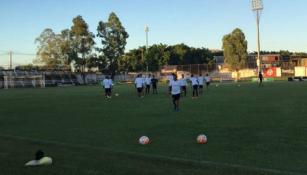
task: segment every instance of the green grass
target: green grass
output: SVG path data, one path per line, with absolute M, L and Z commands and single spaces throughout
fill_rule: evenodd
M 165 87 L 160 87 L 160 94 L 147 96 L 143 99 L 137 98 L 133 87 L 128 85 L 117 85 L 114 90 L 121 95 L 105 101 L 102 88 L 96 86 L 35 89 L 18 89 L 0 90 L 0 175 L 7 175 L 55 175 L 85 174 L 89 175 L 104 174 L 186 174 L 190 175 L 197 174 L 213 175 L 220 174 L 246 175 L 271 174 L 307 174 L 307 83 L 274 82 L 265 84 L 264 88 L 258 88 L 256 84 L 244 83 L 239 87 L 235 84 L 222 85 L 218 87 L 212 86 L 210 91 L 206 91 L 202 97 L 194 101 L 189 97 L 181 99 L 181 112 L 173 112 L 171 100 L 165 93 Z M 54 165 L 50 167 L 27 168 L 23 166 L 26 161 L 30 160 L 37 149 L 43 149 L 46 154 L 54 159 Z M 196 136 L 202 133 L 206 134 L 209 142 L 205 145 L 196 145 Z M 145 134 L 151 138 L 151 144 L 146 146 L 138 145 L 138 138 Z

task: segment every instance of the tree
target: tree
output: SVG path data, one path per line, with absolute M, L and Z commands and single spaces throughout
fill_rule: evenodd
M 122 25 L 119 19 L 113 11 L 109 16 L 108 21 L 109 22 L 106 22 L 100 21 L 97 28 L 97 37 L 100 37 L 102 46 L 102 48 L 98 48 L 97 50 L 104 55 L 104 57 L 107 61 L 108 65 L 106 67 L 108 71 L 112 76 L 113 77 L 118 69 L 119 60 L 121 56 L 123 56 L 125 49 L 126 44 L 126 40 L 129 36 L 125 29 Z
M 52 67 L 53 68 L 61 66 L 62 66 L 66 63 L 64 63 L 61 48 L 61 40 L 60 36 L 54 33 L 52 29 L 47 28 L 42 32 L 38 38 L 36 38 L 35 43 L 38 43 L 37 57 L 36 62 L 38 62 L 44 64 L 48 67 Z
M 170 58 L 168 64 L 173 65 L 187 64 L 191 64 L 191 58 L 190 47 L 184 44 L 176 44 L 178 45 L 171 46 L 169 47 L 170 53 Z
M 170 54 L 168 50 L 167 49 L 167 45 L 159 44 L 155 44 L 148 48 L 147 55 L 147 62 L 149 66 L 149 71 L 155 71 L 159 70 L 159 67 L 166 65 L 170 58 Z
M 233 30 L 233 32 L 224 36 L 223 39 L 223 46 L 225 63 L 228 65 L 231 70 L 235 70 L 237 71 L 240 69 L 245 67 L 247 62 L 248 55 L 247 50 L 247 42 L 245 38 L 245 36 L 241 29 L 236 28 L 238 29 Z
M 78 16 L 73 19 L 73 24 L 69 33 L 66 32 L 68 31 L 63 31 L 62 35 L 70 39 L 71 52 L 70 50 L 69 55 L 70 60 L 74 62 L 77 69 L 81 71 L 82 72 L 84 72 L 86 67 L 87 67 L 88 60 L 92 58 L 92 51 L 95 44 L 94 39 L 94 34 L 89 31 L 89 29 L 88 25 L 82 17 L 83 16 Z
M 138 47 L 140 48 L 131 50 L 127 53 L 122 56 L 119 60 L 119 70 L 124 71 L 144 71 L 146 68 L 146 63 L 144 59 L 144 55 L 145 47 Z

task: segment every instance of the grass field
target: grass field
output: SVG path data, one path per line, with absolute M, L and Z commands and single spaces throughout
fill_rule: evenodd
M 165 87 L 160 87 L 160 94 L 147 96 L 143 99 L 137 98 L 133 87 L 128 85 L 117 85 L 114 90 L 121 95 L 105 101 L 101 87 L 96 86 L 35 89 L 18 89 L 0 90 L 0 175 L 69 175 L 76 174 L 81 175 L 116 174 L 182 174 L 193 175 L 200 174 L 209 175 L 226 174 L 240 175 L 307 174 L 307 83 L 277 83 L 267 83 L 264 88 L 258 88 L 256 84 L 244 83 L 239 87 L 235 84 L 222 85 L 218 87 L 213 86 L 199 99 L 193 101 L 190 97 L 181 99 L 181 112 L 173 112 L 170 98 L 165 95 Z M 49 167 L 27 168 L 23 166 L 26 161 L 30 160 L 37 149 L 43 149 L 46 154 L 54 159 L 54 165 Z M 209 142 L 205 145 L 197 145 L 196 140 L 197 134 L 206 133 Z M 138 145 L 138 138 L 145 134 L 151 138 L 152 144 L 145 146 Z

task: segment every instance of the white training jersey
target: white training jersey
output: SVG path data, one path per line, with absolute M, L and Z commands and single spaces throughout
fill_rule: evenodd
M 197 85 L 199 85 L 198 80 L 196 77 L 191 77 L 190 80 L 192 82 L 192 86 Z
M 204 78 L 205 77 L 201 76 L 197 78 L 199 85 L 203 85 L 204 83 Z
M 180 86 L 187 86 L 187 82 L 186 78 L 183 78 L 179 80 L 180 82 Z
M 211 80 L 212 79 L 208 76 L 205 76 L 205 80 L 206 82 L 210 82 Z
M 169 86 L 171 86 L 171 82 L 173 81 L 173 75 L 168 75 L 167 77 L 169 82 Z
M 104 79 L 102 82 L 102 86 L 107 89 L 112 88 L 113 83 L 111 79 Z
M 181 88 L 180 81 L 176 80 L 178 81 L 173 80 L 171 83 L 172 90 L 171 93 L 172 95 L 176 95 L 181 93 Z
M 151 82 L 152 78 L 148 77 L 145 79 L 146 85 L 151 85 Z
M 135 79 L 135 84 L 137 88 L 142 88 L 144 83 L 144 82 L 143 78 L 139 77 Z

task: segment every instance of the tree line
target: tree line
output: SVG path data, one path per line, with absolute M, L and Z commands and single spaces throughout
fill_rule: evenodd
M 70 29 L 65 29 L 57 34 L 53 30 L 48 28 L 44 30 L 36 40 L 38 45 L 36 62 L 41 63 L 50 68 L 68 68 L 73 64 L 77 71 L 84 72 L 86 68 L 97 67 L 108 72 L 109 73 L 114 75 L 118 67 L 118 60 L 124 53 L 127 39 L 129 36 L 116 14 L 112 12 L 109 17 L 107 22 L 99 21 L 98 24 L 96 34 L 89 31 L 89 27 L 85 20 L 80 16 L 75 17 L 72 21 L 72 25 Z M 97 47 L 94 38 L 99 38 L 102 47 Z
M 213 63 L 213 59 L 214 55 L 223 55 L 223 52 L 212 52 L 206 48 L 198 48 L 190 47 L 184 44 L 169 45 L 161 44 L 155 44 L 147 48 L 144 46 L 131 50 L 125 53 L 125 47 L 129 36 L 116 14 L 112 12 L 109 17 L 107 22 L 99 21 L 95 34 L 89 31 L 89 27 L 85 20 L 80 16 L 75 17 L 72 21 L 72 25 L 70 29 L 63 29 L 60 33 L 56 33 L 50 28 L 45 29 L 35 41 L 38 46 L 37 49 L 37 58 L 34 63 L 40 63 L 50 68 L 69 68 L 72 64 L 76 70 L 81 72 L 88 68 L 97 68 L 102 72 L 113 74 L 119 71 L 157 71 L 162 66 L 167 65 L 190 64 L 196 64 Z M 95 43 L 95 38 L 99 38 L 100 44 Z
M 35 62 L 43 64 L 46 67 L 56 69 L 70 69 L 72 64 L 78 72 L 84 72 L 86 68 L 97 68 L 101 72 L 114 75 L 118 72 L 137 71 L 158 71 L 162 66 L 169 65 L 202 64 L 214 64 L 214 56 L 224 56 L 225 62 L 230 69 L 235 70 L 240 69 L 247 65 L 248 56 L 247 47 L 248 43 L 242 30 L 238 28 L 234 29 L 231 33 L 225 35 L 222 40 L 223 51 L 212 51 L 206 48 L 196 48 L 188 46 L 184 44 L 169 45 L 163 44 L 155 44 L 148 47 L 143 46 L 129 51 L 125 53 L 125 48 L 129 35 L 122 24 L 120 20 L 113 11 L 106 22 L 99 20 L 95 33 L 89 31 L 89 27 L 85 20 L 80 16 L 75 17 L 72 21 L 72 26 L 68 29 L 63 29 L 60 33 L 56 33 L 50 28 L 45 29 L 35 41 L 38 45 L 37 50 L 37 58 Z M 279 53 L 283 55 L 291 55 L 290 51 L 280 51 Z M 274 52 L 266 52 L 262 51 L 262 54 L 267 53 L 276 53 Z M 299 55 L 306 55 L 303 52 Z M 98 40 L 99 44 L 94 42 Z

